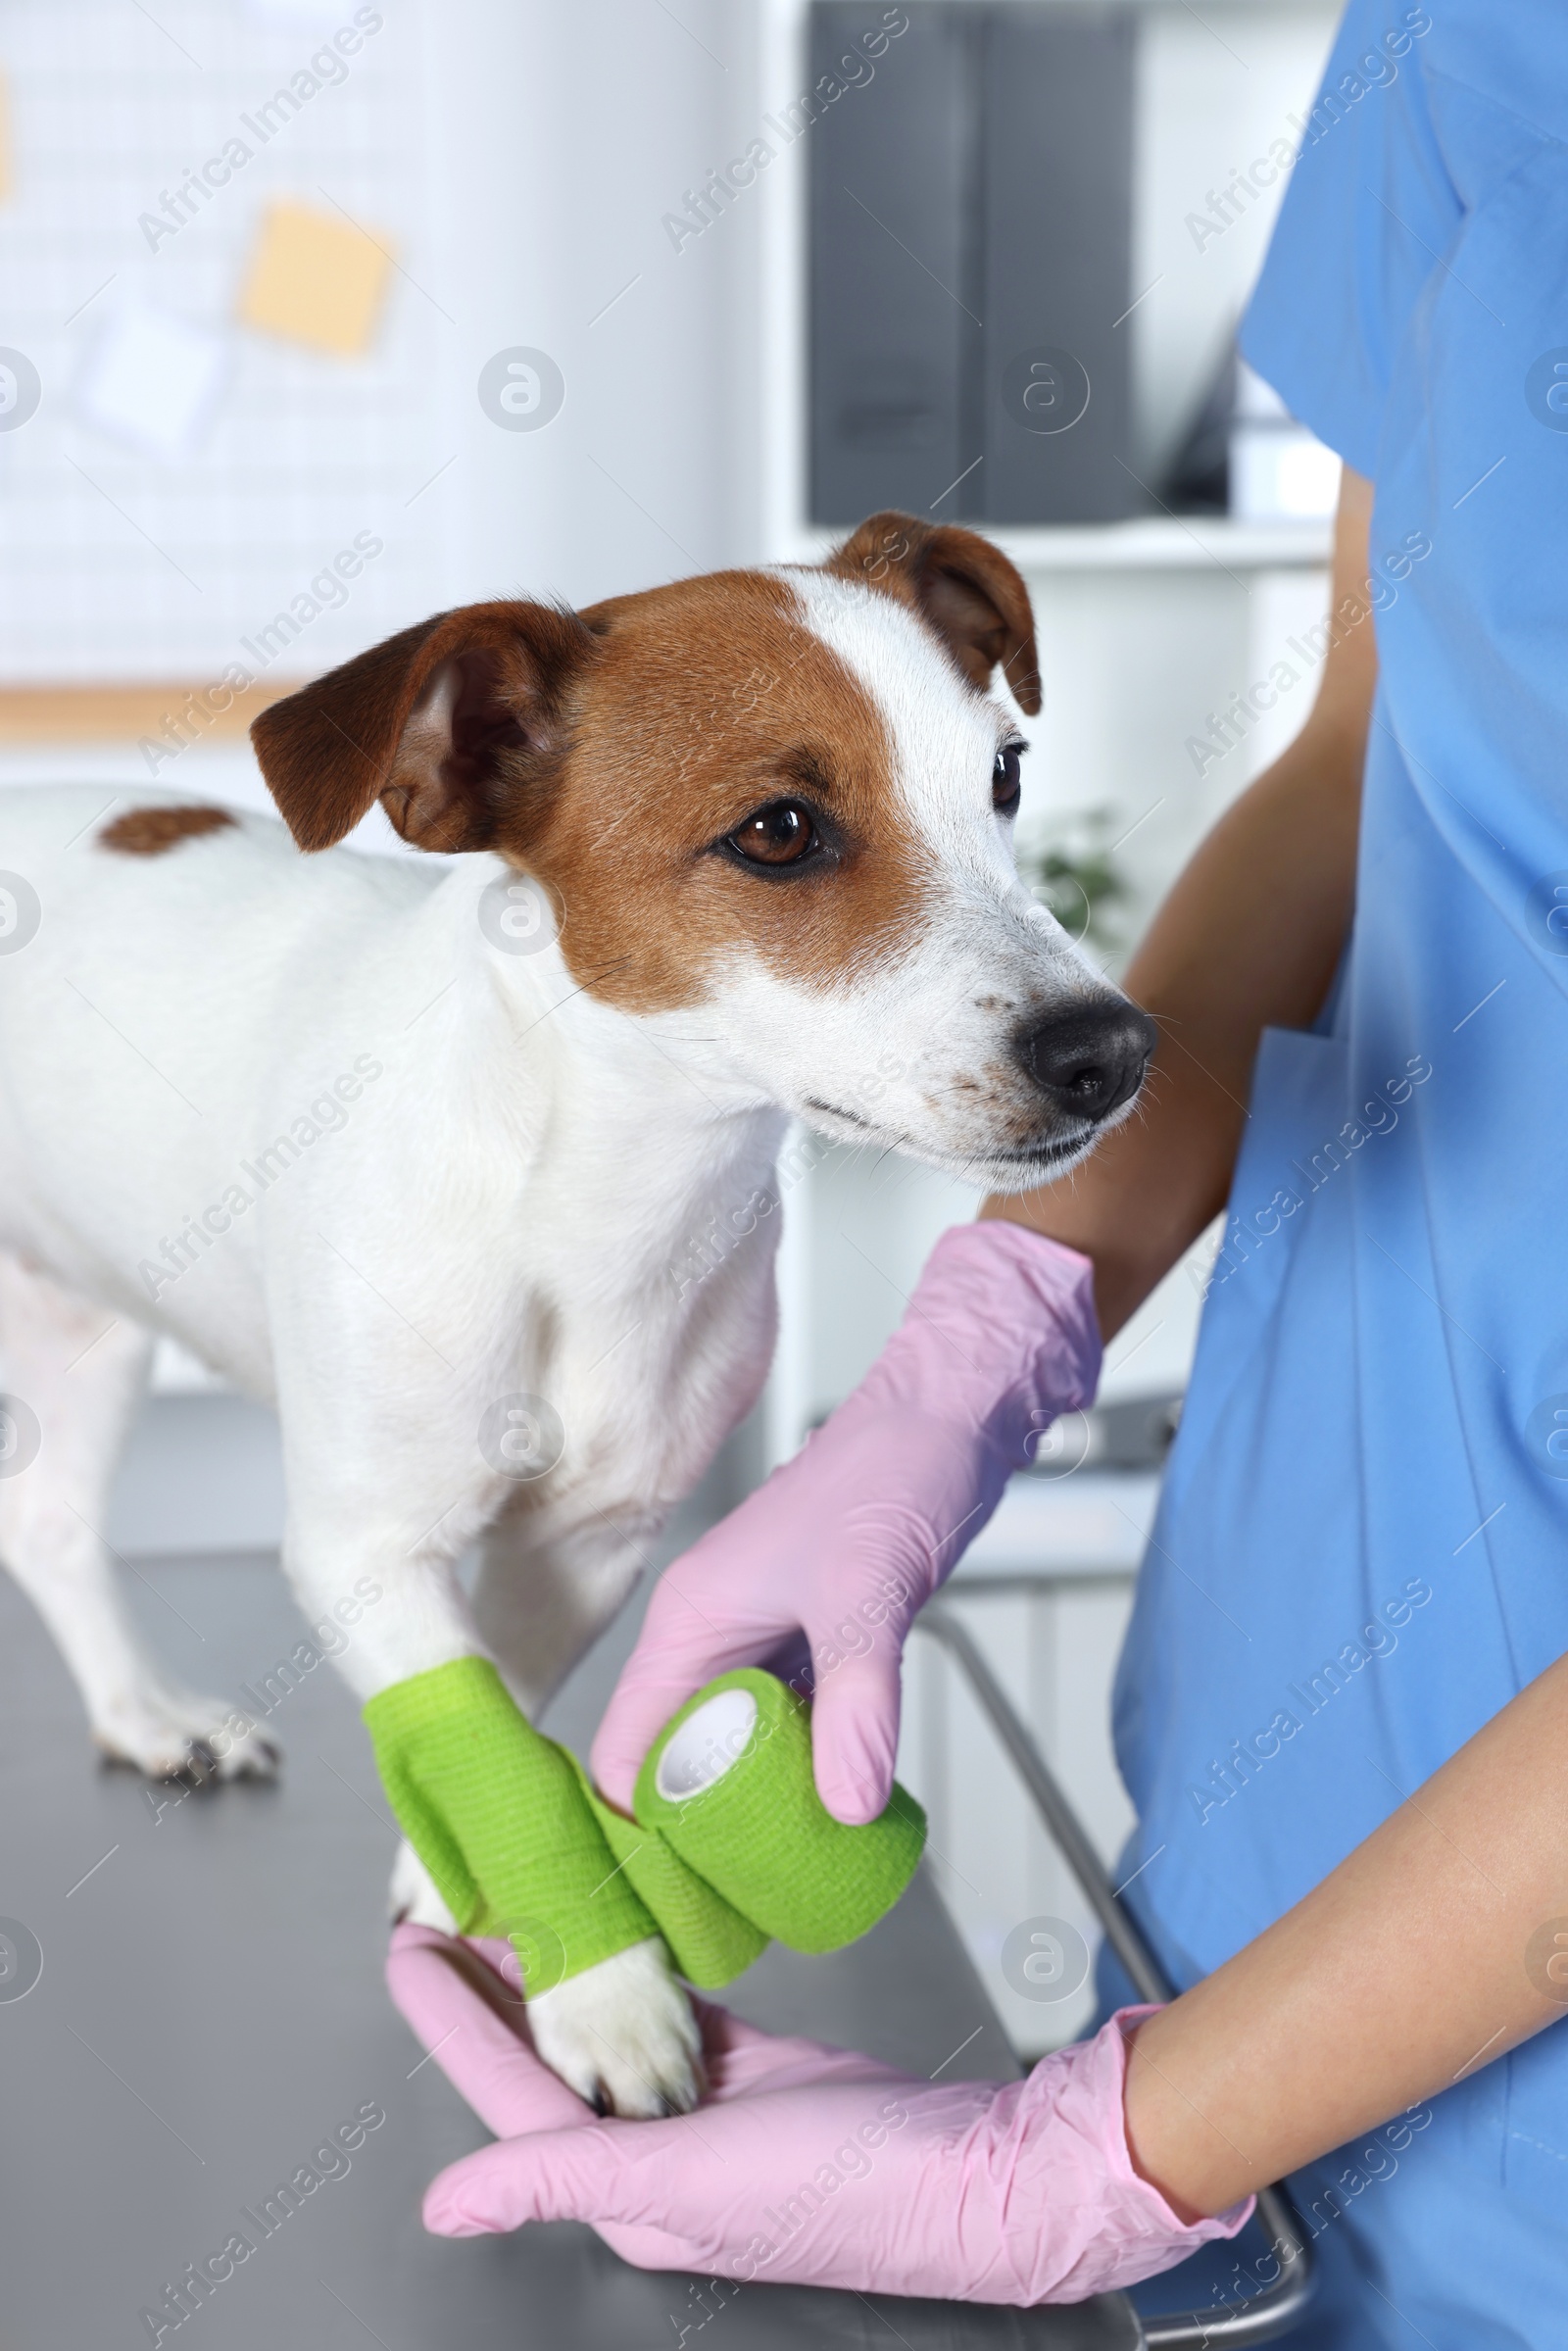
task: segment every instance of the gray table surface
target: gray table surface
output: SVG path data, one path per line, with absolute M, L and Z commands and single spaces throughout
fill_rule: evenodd
M 0 2339 L 6 2351 L 128 2351 L 153 2339 L 140 2315 L 189 2264 L 203 2261 L 338 2126 L 372 2101 L 386 2113 L 340 2179 L 324 2180 L 166 2341 L 223 2351 L 676 2351 L 708 2332 L 720 2351 L 765 2351 L 804 2340 L 926 2351 L 957 2343 L 1080 2351 L 1136 2342 L 1136 2327 L 1119 2298 L 1065 2312 L 1023 2314 L 756 2284 L 738 2291 L 624 2266 L 581 2226 L 534 2226 L 512 2236 L 446 2243 L 424 2233 L 417 2205 L 430 2175 L 488 2135 L 409 2034 L 381 1986 L 386 1880 L 396 1837 L 350 1695 L 324 1664 L 279 1704 L 271 1725 L 286 1754 L 280 1782 L 186 1798 L 94 1764 L 74 1690 L 27 1602 L 0 1573 L 0 1916 L 23 1921 L 43 1947 L 42 1977 L 24 1998 L 0 2000 Z M 996 2016 L 935 1893 L 922 1877 L 884 1924 L 849 1952 L 814 1960 L 772 1949 L 724 1996 L 757 2023 L 860 2047 L 921 2075 L 1003 2080 L 1016 2070 Z M 140 1565 L 131 1575 L 137 1604 L 166 1654 L 215 1694 L 252 1683 L 300 1639 L 302 1626 L 273 1564 L 258 1560 Z M 628 1622 L 566 1688 L 549 1727 L 584 1744 L 631 1630 Z

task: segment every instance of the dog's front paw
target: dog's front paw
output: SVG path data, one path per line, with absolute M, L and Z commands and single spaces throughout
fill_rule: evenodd
M 190 1787 L 208 1787 L 228 1779 L 272 1779 L 281 1757 L 278 1749 L 243 1712 L 223 1702 L 162 1690 L 125 1690 L 94 1708 L 92 1727 L 94 1742 L 107 1761 L 129 1766 L 153 1780 L 179 1782 Z
M 589 2104 L 622 2117 L 644 2119 L 691 2111 L 702 2092 L 701 2036 L 688 1997 L 673 1975 L 663 1939 L 651 1936 L 528 2000 L 527 2014 L 536 2049 L 553 2070 Z

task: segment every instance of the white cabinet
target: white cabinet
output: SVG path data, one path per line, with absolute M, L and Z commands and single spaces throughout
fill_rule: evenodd
M 1059 1483 L 1016 1478 L 992 1525 L 971 1550 L 945 1594 L 1043 1749 L 1098 1850 L 1107 1862 L 1120 1850 L 1134 1821 L 1110 1752 L 1108 1694 L 1157 1482 L 1151 1476 L 1084 1473 Z M 1028 2057 L 1078 2036 L 1094 2011 L 1091 1955 L 1099 1942 L 1092 1913 L 1048 1837 L 962 1675 L 934 1641 L 916 1634 L 908 1653 L 899 1776 L 928 1810 L 930 1867 L 1015 2046 Z

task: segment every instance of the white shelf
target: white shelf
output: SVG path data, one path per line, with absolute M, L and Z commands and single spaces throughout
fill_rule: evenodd
M 1157 1503 L 1160 1480 L 1154 1473 L 1085 1471 L 1054 1481 L 1022 1474 L 1012 1478 L 993 1518 L 971 1543 L 954 1574 L 951 1589 L 960 1592 L 968 1577 L 999 1573 L 1038 1573 L 1044 1581 L 1069 1567 L 1076 1574 L 1121 1578 L 1137 1573 Z
M 1205 516 L 1176 517 L 1155 516 L 1101 525 L 1021 527 L 973 525 L 1006 553 L 1024 573 L 1199 570 L 1216 568 L 1233 572 L 1326 565 L 1331 556 L 1332 526 L 1328 521 L 1259 523 Z M 846 532 L 814 528 L 800 530 L 782 561 L 819 563 Z
M 1226 568 L 1237 570 L 1303 566 L 1320 567 L 1330 560 L 1333 527 L 1329 521 L 1257 523 L 1214 517 L 1158 517 L 1097 526 L 1004 529 L 988 532 L 1024 571 Z

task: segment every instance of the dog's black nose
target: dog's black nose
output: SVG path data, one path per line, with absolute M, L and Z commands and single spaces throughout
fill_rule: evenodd
M 1022 1029 L 1016 1041 L 1016 1053 L 1030 1077 L 1062 1112 L 1099 1123 L 1130 1100 L 1140 1087 L 1158 1036 L 1154 1022 L 1135 1005 L 1122 1001 L 1108 1007 L 1076 1007 Z

